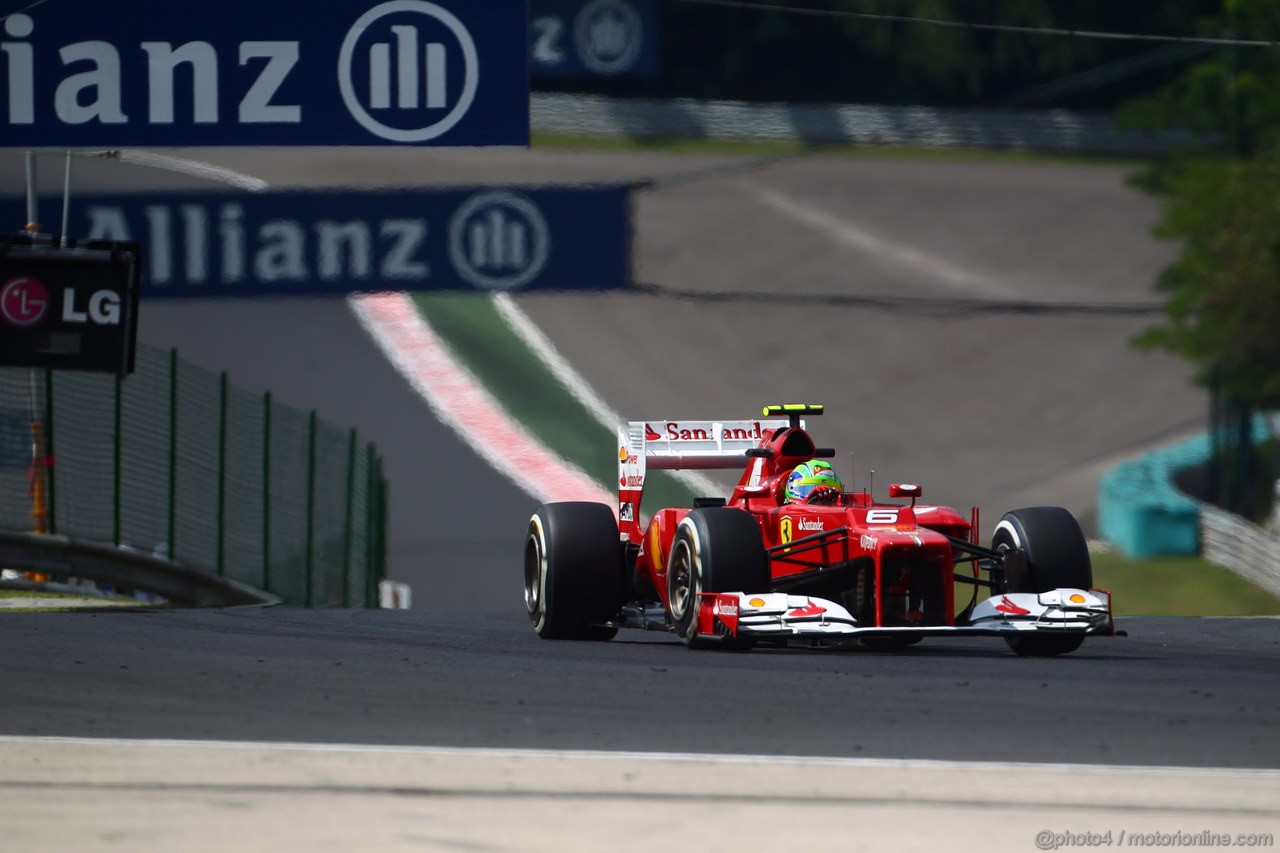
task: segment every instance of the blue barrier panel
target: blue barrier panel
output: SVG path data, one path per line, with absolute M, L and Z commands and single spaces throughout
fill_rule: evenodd
M 1199 546 L 1199 511 L 1197 502 L 1173 490 L 1168 480 L 1172 473 L 1159 457 L 1147 456 L 1137 462 L 1124 463 L 1111 470 L 1101 480 L 1099 500 L 1099 526 L 1102 537 L 1113 543 L 1131 558 L 1142 558 L 1160 555 L 1188 555 L 1197 553 Z
M 525 0 L 387 0 L 329 0 L 320 6 L 283 0 L 130 0 L 118 3 L 60 0 L 29 5 L 5 16 L 0 34 L 0 66 L 8 83 L 0 87 L 0 145 L 25 147 L 314 145 L 528 145 L 527 21 Z
M 491 290 L 573 289 L 598 291 L 630 285 L 630 190 L 623 185 L 585 188 L 462 188 L 373 192 L 301 191 L 250 193 L 83 195 L 74 202 L 69 230 L 74 236 L 135 238 L 144 248 L 142 298 L 340 294 L 357 291 L 466 289 Z
M 656 0 L 530 0 L 530 25 L 529 68 L 533 76 L 554 77 L 581 76 L 622 76 L 635 77 L 654 76 L 660 72 L 659 35 L 659 16 Z
M 1140 558 L 1161 555 L 1189 555 L 1199 552 L 1199 502 L 1176 489 L 1172 481 L 1175 472 L 1208 461 L 1212 452 L 1209 434 L 1203 434 L 1169 446 L 1150 451 L 1137 459 L 1119 464 L 1102 477 L 1099 490 L 1099 531 L 1102 537 L 1118 546 L 1128 557 Z M 1253 422 L 1254 441 L 1261 444 L 1272 436 L 1266 416 L 1259 415 Z

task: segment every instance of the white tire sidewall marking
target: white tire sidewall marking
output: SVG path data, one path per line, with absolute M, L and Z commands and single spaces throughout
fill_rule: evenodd
M 1006 532 L 1011 540 L 1015 548 L 1023 548 L 1024 546 L 1018 533 L 1017 527 L 1007 520 L 1001 520 L 997 525 L 993 534 L 993 538 L 1002 530 Z
M 547 617 L 547 606 L 546 589 L 548 557 L 547 553 L 545 532 L 540 517 L 535 514 L 531 519 L 531 526 L 536 528 L 536 533 L 531 532 L 532 536 L 536 537 L 538 552 L 538 577 L 537 581 L 538 591 L 538 619 L 534 629 L 541 631 L 545 625 Z
M 689 543 L 689 595 L 687 603 L 687 607 L 695 609 L 695 616 L 701 586 L 700 545 L 697 528 L 687 516 L 679 524 L 676 533 L 677 539 L 682 529 L 687 531 Z M 686 613 L 677 614 L 672 607 L 672 613 L 673 619 L 677 620 L 685 618 Z M 672 567 L 668 566 L 669 578 L 672 572 Z M 672 557 L 674 557 L 676 550 L 673 546 Z

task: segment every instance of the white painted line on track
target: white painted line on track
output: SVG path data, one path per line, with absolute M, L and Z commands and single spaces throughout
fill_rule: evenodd
M 90 156 L 108 156 L 126 163 L 189 175 L 236 188 L 261 193 L 269 188 L 269 184 L 264 180 L 227 168 L 199 161 L 146 151 L 128 150 L 114 150 L 107 152 L 89 152 Z
M 615 497 L 575 466 L 550 451 L 515 422 L 469 372 L 454 360 L 407 293 L 354 294 L 347 300 L 359 322 L 442 423 L 452 428 L 483 460 L 539 501 L 590 501 L 604 503 L 616 509 Z
M 990 297 L 1010 298 L 1019 295 L 1013 288 L 994 283 L 989 276 L 980 276 L 912 247 L 877 236 L 827 212 L 798 202 L 778 192 L 753 186 L 752 191 L 755 196 L 777 211 L 817 229 L 842 244 L 866 253 L 889 263 L 912 271 L 967 294 L 975 294 Z
M 555 379 L 561 383 L 577 401 L 583 405 L 602 426 L 612 432 L 627 421 L 610 408 L 590 385 L 561 354 L 537 326 L 519 307 L 508 293 L 495 293 L 492 298 L 496 310 L 513 331 L 533 352 Z M 707 476 L 695 471 L 677 469 L 669 472 L 675 477 L 699 494 L 712 495 L 721 493 L 722 488 Z

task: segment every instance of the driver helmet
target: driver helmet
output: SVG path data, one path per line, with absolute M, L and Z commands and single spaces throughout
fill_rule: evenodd
M 830 463 L 822 460 L 812 460 L 800 464 L 790 473 L 785 492 L 786 503 L 803 503 L 816 487 L 829 487 L 843 493 L 843 484 Z

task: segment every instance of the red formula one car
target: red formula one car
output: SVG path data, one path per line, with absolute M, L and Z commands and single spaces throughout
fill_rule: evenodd
M 977 511 L 967 520 L 951 507 L 919 505 L 920 485 L 891 484 L 888 502 L 876 501 L 870 492 L 827 491 L 825 503 L 786 502 L 787 480 L 797 465 L 836 454 L 815 446 L 801 418 L 822 413 L 821 405 L 765 406 L 765 420 L 710 422 L 640 421 L 619 432 L 619 508 L 577 501 L 540 505 L 530 520 L 524 555 L 525 601 L 534 630 L 543 638 L 611 639 L 620 628 L 671 630 L 689 647 L 748 647 L 758 642 L 815 645 L 905 645 L 934 636 L 982 635 L 1003 637 L 1017 654 L 1045 656 L 1074 651 L 1089 635 L 1114 634 L 1109 593 L 1092 588 L 1091 560 L 1079 524 L 1065 508 L 1037 507 L 1007 512 L 996 526 L 989 548 L 977 543 Z M 745 469 L 730 498 L 697 498 L 694 507 L 657 509 L 644 529 L 639 511 L 648 469 L 708 469 L 740 466 Z M 970 602 L 957 612 L 956 583 L 973 586 Z

